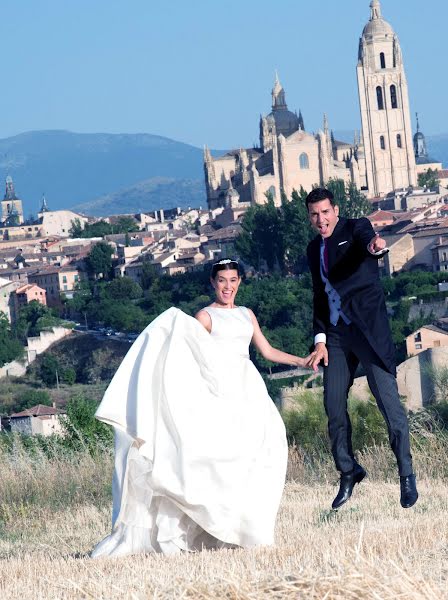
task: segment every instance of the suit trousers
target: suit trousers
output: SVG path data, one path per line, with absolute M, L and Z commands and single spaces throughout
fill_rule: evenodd
M 397 461 L 400 477 L 409 475 L 413 473 L 407 417 L 399 398 L 396 377 L 388 371 L 359 328 L 352 323 L 348 325 L 340 319 L 336 326 L 330 325 L 327 335 L 327 345 L 329 356 L 329 364 L 324 369 L 324 401 L 328 422 L 328 428 L 332 452 L 337 469 L 342 473 L 350 473 L 357 463 L 354 457 L 351 438 L 352 428 L 347 408 L 347 399 L 359 362 L 363 367 L 367 376 L 368 384 L 387 425 L 389 440 Z

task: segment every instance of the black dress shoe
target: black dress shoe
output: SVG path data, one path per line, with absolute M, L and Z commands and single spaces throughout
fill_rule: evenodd
M 408 508 L 413 506 L 416 502 L 418 498 L 418 494 L 416 486 L 416 479 L 414 474 L 407 476 L 400 476 L 400 488 L 401 492 L 400 503 L 403 508 Z
M 339 491 L 332 504 L 332 509 L 335 510 L 339 508 L 346 502 L 350 499 L 355 484 L 360 483 L 364 479 L 367 474 L 365 470 L 359 465 L 357 465 L 351 473 L 341 474 L 340 481 L 340 486 Z

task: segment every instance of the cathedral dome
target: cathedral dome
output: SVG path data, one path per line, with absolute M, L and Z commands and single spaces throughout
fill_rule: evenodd
M 363 32 L 363 36 L 367 37 L 368 36 L 374 37 L 381 36 L 394 35 L 394 31 L 392 27 L 388 22 L 381 18 L 369 21 L 364 28 Z
M 370 4 L 371 12 L 371 16 L 369 21 L 364 28 L 363 33 L 363 37 L 381 37 L 390 35 L 392 36 L 394 35 L 394 31 L 391 25 L 385 20 L 383 18 L 381 14 L 381 9 L 379 0 L 372 0 Z
M 294 113 L 286 109 L 282 110 L 275 110 L 270 113 L 267 118 L 268 120 L 275 123 L 275 126 L 277 135 L 283 134 L 286 138 L 300 128 L 299 117 Z

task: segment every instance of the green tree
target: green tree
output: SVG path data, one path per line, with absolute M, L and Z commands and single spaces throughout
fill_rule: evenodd
M 24 347 L 20 342 L 13 334 L 7 317 L 4 313 L 0 311 L 0 367 L 15 360 L 22 358 L 24 351 Z
M 68 368 L 63 370 L 62 373 L 61 378 L 63 382 L 69 385 L 73 385 L 76 381 L 76 371 L 74 368 L 70 367 Z
M 302 187 L 299 192 L 294 190 L 289 201 L 283 194 L 280 214 L 281 220 L 281 235 L 283 243 L 283 255 L 281 259 L 282 263 L 283 271 L 290 274 L 303 271 L 306 267 L 306 250 L 308 244 L 314 236 L 313 232 L 310 226 L 306 202 L 307 193 Z
M 341 216 L 348 218 L 357 218 L 365 216 L 372 212 L 372 208 L 364 194 L 358 190 L 355 184 L 353 183 L 346 185 L 344 181 L 340 179 L 332 178 L 327 182 L 326 187 L 333 193 L 336 204 L 339 206 Z
M 69 400 L 66 407 L 67 415 L 63 423 L 64 424 L 65 434 L 63 441 L 65 445 L 74 450 L 80 450 L 87 449 L 92 454 L 104 451 L 105 448 L 111 448 L 113 441 L 113 433 L 112 428 L 107 426 L 95 418 L 95 414 L 97 407 L 97 402 L 82 395 L 77 395 Z
M 53 314 L 53 310 L 37 301 L 33 300 L 20 308 L 18 318 L 14 326 L 14 331 L 18 339 L 25 343 L 28 337 L 38 336 L 41 331 L 61 324 L 62 320 Z
M 44 383 L 48 386 L 55 386 L 61 374 L 60 364 L 55 356 L 47 352 L 45 353 L 40 366 L 40 377 Z
M 112 267 L 112 259 L 113 249 L 107 242 L 98 242 L 91 250 L 86 259 L 87 270 L 97 278 L 102 277 L 106 279 L 109 277 Z
M 115 300 L 134 300 L 143 296 L 143 291 L 141 286 L 129 277 L 123 276 L 112 280 L 105 289 L 105 292 L 108 297 Z
M 438 170 L 433 170 L 429 167 L 425 172 L 418 174 L 418 185 L 421 187 L 425 187 L 431 189 L 437 188 L 440 183 L 438 176 Z
M 47 391 L 29 388 L 25 390 L 18 393 L 16 397 L 16 407 L 15 409 L 17 412 L 41 404 L 47 406 L 51 406 L 52 402 L 50 396 Z
M 131 216 L 126 215 L 118 218 L 117 222 L 113 226 L 113 233 L 126 233 L 139 231 L 139 227 L 135 219 Z
M 264 260 L 269 270 L 279 267 L 283 260 L 283 247 L 280 212 L 274 204 L 272 198 L 268 198 L 266 204 L 250 207 L 243 217 L 242 226 L 242 232 L 235 241 L 235 248 L 245 261 L 252 265 L 259 270 Z

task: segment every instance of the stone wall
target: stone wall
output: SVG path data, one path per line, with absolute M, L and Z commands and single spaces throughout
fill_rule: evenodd
M 62 327 L 54 327 L 49 331 L 42 331 L 39 336 L 26 339 L 28 344 L 25 348 L 25 359 L 22 361 L 14 361 L 6 364 L 0 368 L 0 379 L 9 376 L 15 376 L 19 377 L 24 375 L 29 364 L 30 364 L 35 360 L 37 356 L 46 350 L 55 342 L 71 334 L 73 330 Z

